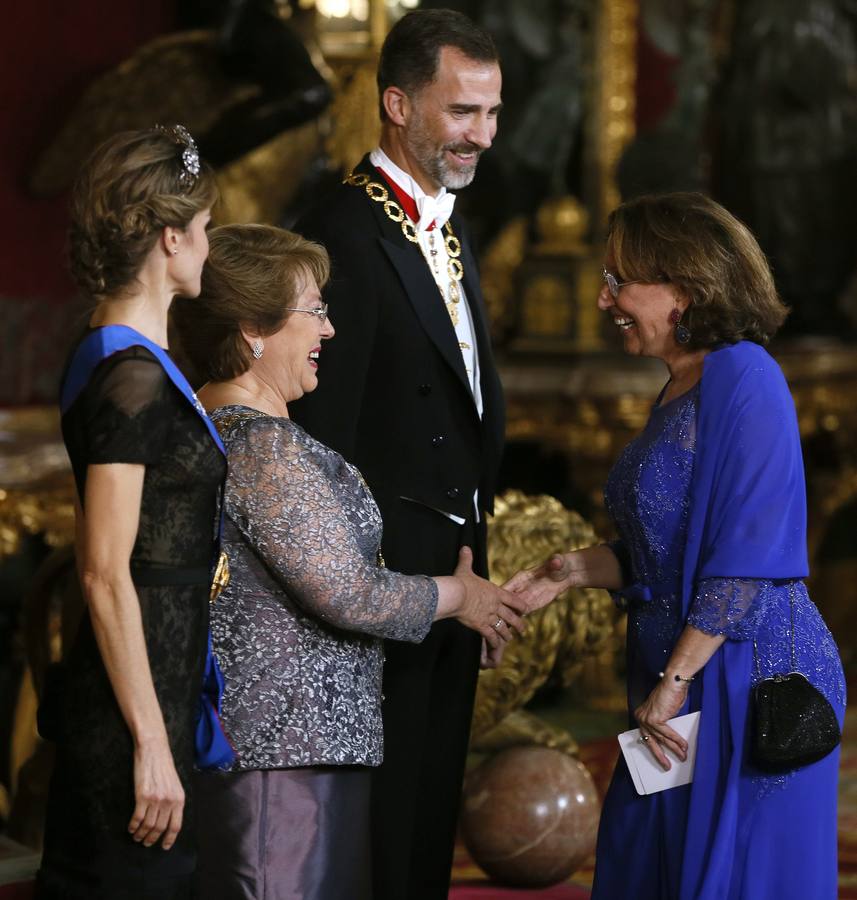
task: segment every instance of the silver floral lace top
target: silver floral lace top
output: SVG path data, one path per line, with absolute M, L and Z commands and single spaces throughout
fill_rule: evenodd
M 289 419 L 272 417 L 243 406 L 224 406 L 211 413 L 228 452 L 223 543 L 230 560 L 230 583 L 211 608 L 212 641 L 226 681 L 221 719 L 237 754 L 234 770 L 346 764 L 378 765 L 382 758 L 381 690 L 382 638 L 419 642 L 429 631 L 437 604 L 437 584 L 426 576 L 407 576 L 388 570 L 378 563 L 382 526 L 379 511 L 360 473 L 338 454 L 316 441 Z

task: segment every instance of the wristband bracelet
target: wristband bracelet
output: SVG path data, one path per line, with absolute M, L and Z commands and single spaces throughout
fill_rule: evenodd
M 674 682 L 680 682 L 689 684 L 694 681 L 695 676 L 684 677 L 676 673 L 673 677 Z M 662 679 L 666 677 L 666 673 L 662 671 L 658 673 L 658 677 Z

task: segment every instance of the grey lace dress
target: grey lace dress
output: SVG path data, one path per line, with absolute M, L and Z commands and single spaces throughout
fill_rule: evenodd
M 315 440 L 289 419 L 272 417 L 244 406 L 225 406 L 211 413 L 228 452 L 223 545 L 230 559 L 231 582 L 211 610 L 212 639 L 226 682 L 221 719 L 237 754 L 231 773 L 198 776 L 202 822 L 217 822 L 217 829 L 202 827 L 200 843 L 203 895 L 227 898 L 361 898 L 368 889 L 368 767 L 380 764 L 382 755 L 381 686 L 384 638 L 419 642 L 428 633 L 437 605 L 437 584 L 425 575 L 406 576 L 384 568 L 379 555 L 382 527 L 379 511 L 360 473 L 335 452 Z

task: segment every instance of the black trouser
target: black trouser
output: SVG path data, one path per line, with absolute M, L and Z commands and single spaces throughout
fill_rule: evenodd
M 447 900 L 456 827 L 480 656 L 481 637 L 452 619 L 436 623 L 421 645 L 392 641 L 385 642 L 384 695 L 384 762 L 373 774 L 372 799 L 373 865 L 374 900 Z M 474 569 L 485 574 L 485 529 L 469 521 L 461 527 L 430 510 L 411 504 L 395 522 L 394 535 L 385 528 L 384 553 L 390 568 L 428 574 L 452 574 L 459 547 L 466 544 L 474 549 Z

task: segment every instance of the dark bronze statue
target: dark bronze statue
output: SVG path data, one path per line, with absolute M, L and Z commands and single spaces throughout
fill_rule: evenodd
M 730 59 L 716 107 L 717 145 L 714 194 L 753 229 L 770 259 L 781 295 L 793 310 L 787 325 L 792 334 L 842 334 L 851 330 L 836 302 L 857 262 L 857 35 L 857 4 L 852 0 L 743 0 L 735 5 L 735 20 Z

